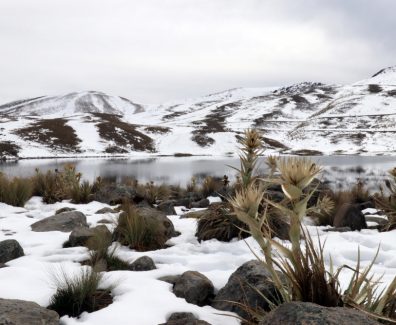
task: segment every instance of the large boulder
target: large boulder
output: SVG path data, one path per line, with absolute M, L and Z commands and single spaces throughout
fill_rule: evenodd
M 350 227 L 352 231 L 359 230 L 367 228 L 366 220 L 362 212 L 359 204 L 351 204 L 345 203 L 339 208 L 334 217 L 333 226 L 338 228 L 345 227 Z
M 166 323 L 159 325 L 211 325 L 205 321 L 200 320 L 195 317 L 194 314 L 187 312 L 177 312 L 171 314 Z
M 159 229 L 157 230 L 159 231 L 163 234 L 169 239 L 170 238 L 178 235 L 171 220 L 166 216 L 166 214 L 153 208 L 147 207 L 139 207 L 138 210 L 138 214 L 149 222 L 153 222 L 157 225 Z
M 274 302 L 280 299 L 277 293 L 278 293 L 271 280 L 270 275 L 261 262 L 257 260 L 252 260 L 245 263 L 236 270 L 230 277 L 226 285 L 219 291 L 212 304 L 212 307 L 222 310 L 234 312 L 246 319 L 251 318 L 246 308 L 242 308 L 241 304 L 253 309 L 257 309 L 266 311 L 270 310 L 268 302 L 262 297 L 264 296 L 268 299 L 274 301 Z
M 178 297 L 184 298 L 188 302 L 199 306 L 203 306 L 209 304 L 214 294 L 214 287 L 211 281 L 204 275 L 198 272 L 194 271 L 185 271 L 177 280 L 174 285 L 173 290 L 174 294 Z
M 17 241 L 13 239 L 8 239 L 10 240 L 5 240 L 0 242 L 0 264 L 5 263 L 6 263 L 11 260 L 24 256 L 24 251 L 23 249 Z
M 111 242 L 112 235 L 108 228 L 104 225 L 100 225 L 93 228 L 79 227 L 74 229 L 71 233 L 67 244 L 68 247 L 85 246 L 91 249 L 97 249 L 98 244 L 100 245 L 100 243 L 96 243 L 95 242 L 94 238 L 97 237 L 106 242 Z
M 0 299 L 0 324 L 9 325 L 59 325 L 59 315 L 55 311 L 49 310 L 38 305 L 37 303 L 26 301 L 10 299 Z
M 41 220 L 31 225 L 32 230 L 36 232 L 59 231 L 66 232 L 70 232 L 79 227 L 88 227 L 86 216 L 82 212 L 76 211 L 71 211 L 67 212 L 64 212 Z
M 273 325 L 277 324 L 288 325 L 349 325 L 353 324 L 366 325 L 379 325 L 380 323 L 369 317 L 365 314 L 354 309 L 341 307 L 325 307 L 311 303 L 305 302 L 292 302 L 288 303 L 284 303 L 277 308 L 266 315 L 259 325 Z

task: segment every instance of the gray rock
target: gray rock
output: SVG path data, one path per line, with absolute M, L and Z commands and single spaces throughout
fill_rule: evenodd
M 168 275 L 170 276 L 165 276 L 158 278 L 158 280 L 163 281 L 169 283 L 173 285 L 178 281 L 181 276 L 182 275 Z
M 134 271 L 148 271 L 156 269 L 156 266 L 154 262 L 150 257 L 146 256 L 142 256 L 129 265 L 129 270 Z
M 24 256 L 24 251 L 23 249 L 17 241 L 13 239 L 8 239 L 10 240 L 5 240 L 0 242 L 0 264 L 5 263 L 6 263 L 11 260 Z
M 73 231 L 76 227 L 88 227 L 85 215 L 78 211 L 71 211 L 69 212 L 64 212 L 41 220 L 31 225 L 32 230 L 36 232 L 58 231 L 67 232 Z
M 270 279 L 270 275 L 261 262 L 257 260 L 252 260 L 245 263 L 236 270 L 230 277 L 226 285 L 218 292 L 211 306 L 217 309 L 234 312 L 240 316 L 247 319 L 251 316 L 242 308 L 237 304 L 244 304 L 254 309 L 269 310 L 269 305 L 262 295 L 266 296 L 270 300 L 277 301 L 278 299 L 277 291 Z
M 147 207 L 140 207 L 138 208 L 138 212 L 144 219 L 155 222 L 158 226 L 161 233 L 165 235 L 168 239 L 172 237 L 177 236 L 177 233 L 171 220 L 164 213 L 153 208 Z
M 359 230 L 367 228 L 367 224 L 364 216 L 360 208 L 359 204 L 352 204 L 344 203 L 339 209 L 335 215 L 334 219 L 333 226 L 338 228 L 341 227 L 349 227 L 353 230 Z
M 103 207 L 105 208 L 99 209 L 99 210 L 94 213 L 96 214 L 100 214 L 113 213 L 117 213 L 116 211 L 108 207 Z
M 75 211 L 77 209 L 69 207 L 68 207 L 65 207 L 61 208 L 57 210 L 56 209 L 55 215 L 65 212 Z
M 334 227 L 332 228 L 324 229 L 325 232 L 348 232 L 353 230 L 349 227 Z
M 205 199 L 202 199 L 196 202 L 192 202 L 191 205 L 192 208 L 205 208 L 209 207 L 210 203 L 210 202 L 207 198 L 203 198 Z
M 176 201 L 174 200 L 167 200 L 165 201 L 164 201 L 159 204 L 158 203 L 157 209 L 163 212 L 167 215 L 175 215 L 176 213 L 174 209 L 174 208 Z
M 309 325 L 349 325 L 353 324 L 366 325 L 379 325 L 380 323 L 374 320 L 363 313 L 351 308 L 335 307 L 325 307 L 311 303 L 303 302 L 292 302 L 288 303 L 284 303 L 274 310 L 267 314 L 263 320 L 258 325 L 273 325 L 277 324 L 288 325 L 296 325 L 300 324 Z
M 188 271 L 184 272 L 176 282 L 173 289 L 174 294 L 178 297 L 184 298 L 188 302 L 199 306 L 203 306 L 209 304 L 214 294 L 214 287 L 211 281 L 207 277 L 200 273 L 195 271 Z
M 93 228 L 79 227 L 74 229 L 69 236 L 68 247 L 85 246 L 91 249 L 97 249 L 97 243 L 93 242 L 93 238 L 97 235 L 104 240 L 111 242 L 112 235 L 108 228 L 104 225 L 100 225 Z
M 210 325 L 209 323 L 205 321 L 199 320 L 194 316 L 194 314 L 187 312 L 177 312 L 171 314 L 166 323 L 160 325 Z
M 36 303 L 27 301 L 8 299 L 0 299 L 0 324 L 5 325 L 59 325 L 59 315 L 55 311 L 49 310 L 40 306 Z

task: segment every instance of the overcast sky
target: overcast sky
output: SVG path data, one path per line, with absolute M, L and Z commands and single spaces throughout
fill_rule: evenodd
M 396 64 L 396 0 L 390 0 L 135 0 L 0 0 L 0 101 L 85 90 L 99 90 L 116 95 L 121 95 L 141 103 L 155 103 L 205 94 L 236 87 L 254 87 L 286 85 L 301 81 L 319 81 L 331 83 L 350 83 L 368 77 L 381 68 Z

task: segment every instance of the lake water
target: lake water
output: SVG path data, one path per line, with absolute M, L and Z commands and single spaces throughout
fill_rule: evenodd
M 26 177 L 34 174 L 36 167 L 43 171 L 53 169 L 62 169 L 65 164 L 74 164 L 77 170 L 82 173 L 84 178 L 91 181 L 98 177 L 109 178 L 119 181 L 126 177 L 136 178 L 141 182 L 153 181 L 157 183 L 179 184 L 183 186 L 194 176 L 200 179 L 208 175 L 221 177 L 226 174 L 232 180 L 237 172 L 229 166 L 239 167 L 239 160 L 235 157 L 156 157 L 152 158 L 113 159 L 96 158 L 74 159 L 43 159 L 21 160 L 17 162 L 5 162 L 0 164 L 0 170 L 7 175 Z M 386 177 L 387 171 L 396 166 L 396 157 L 382 156 L 319 156 L 321 157 L 310 157 L 325 167 L 323 177 L 328 180 L 336 187 L 347 187 L 359 178 L 372 186 L 374 186 Z M 265 169 L 265 157 L 260 159 L 260 169 Z

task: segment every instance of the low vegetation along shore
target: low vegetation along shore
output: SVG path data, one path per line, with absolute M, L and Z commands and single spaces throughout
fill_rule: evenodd
M 263 149 L 262 137 L 254 130 L 248 130 L 239 138 L 240 164 L 234 184 L 226 178 L 207 177 L 200 183 L 193 177 L 186 187 L 150 183 L 142 184 L 132 178 L 117 184 L 98 177 L 93 183 L 82 180 L 82 176 L 72 165 L 44 173 L 39 170 L 31 178 L 11 178 L 0 173 L 0 323 L 23 324 L 65 324 L 207 324 L 381 324 L 396 324 L 396 273 L 394 233 L 396 226 L 396 168 L 390 172 L 388 180 L 380 185 L 377 192 L 369 192 L 360 181 L 344 191 L 333 190 L 320 180 L 321 167 L 307 158 L 267 156 L 268 174 L 258 176 L 256 166 Z

